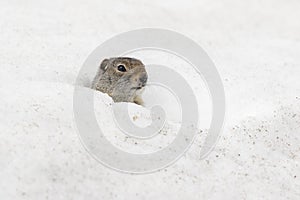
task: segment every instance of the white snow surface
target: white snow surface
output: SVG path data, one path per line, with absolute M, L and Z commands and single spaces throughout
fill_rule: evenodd
M 241 1 L 233 0 L 208 0 L 190 1 L 168 0 L 162 1 L 114 0 L 116 1 L 94 0 L 39 1 L 3 0 L 0 4 L 0 133 L 0 199 L 7 200 L 27 199 L 31 200 L 52 199 L 58 200 L 77 199 L 205 199 L 300 199 L 300 43 L 300 1 L 266 0 Z M 73 116 L 73 94 L 76 77 L 84 61 L 93 50 L 104 41 L 117 34 L 142 27 L 152 27 L 170 29 L 181 33 L 194 40 L 204 48 L 216 65 L 225 87 L 227 110 L 224 129 L 214 150 L 203 160 L 199 160 L 199 153 L 209 124 L 210 106 L 208 95 L 203 83 L 190 69 L 179 71 L 191 82 L 199 100 L 199 112 L 206 116 L 201 122 L 196 140 L 187 153 L 174 164 L 158 172 L 141 175 L 136 175 L 117 172 L 102 165 L 85 150 L 79 138 Z M 158 140 L 138 142 L 132 139 L 125 139 L 122 135 L 106 133 L 108 138 L 113 144 L 130 152 L 150 152 L 166 145 L 174 138 L 174 134 L 164 135 Z M 133 55 L 146 63 L 155 58 L 146 53 Z M 145 92 L 145 97 L 151 104 L 151 93 L 156 90 L 149 87 Z M 174 63 L 174 67 L 182 65 L 170 57 L 165 57 L 166 64 Z M 101 113 L 101 107 L 96 106 L 98 93 L 95 93 L 95 113 Z

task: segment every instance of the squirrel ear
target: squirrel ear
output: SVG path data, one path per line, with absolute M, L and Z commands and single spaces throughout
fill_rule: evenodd
M 108 66 L 107 65 L 109 61 L 109 59 L 105 59 L 101 62 L 100 67 L 100 69 L 104 71 L 106 71 Z

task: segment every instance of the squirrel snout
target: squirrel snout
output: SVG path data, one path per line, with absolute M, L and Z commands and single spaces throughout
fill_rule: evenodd
M 147 74 L 148 73 L 142 73 L 140 77 L 139 78 L 140 83 L 143 88 L 146 84 L 147 82 L 148 77 Z
M 145 72 L 141 72 L 134 75 L 136 76 L 132 76 L 132 82 L 130 82 L 134 84 L 134 87 L 132 88 L 136 89 L 140 89 L 145 86 L 146 86 L 147 81 L 148 77 L 147 73 Z

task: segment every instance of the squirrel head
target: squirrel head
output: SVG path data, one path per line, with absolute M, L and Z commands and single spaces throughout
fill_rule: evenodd
M 148 76 L 143 63 L 139 60 L 134 58 L 124 57 L 116 57 L 114 58 L 104 59 L 101 63 L 92 85 L 93 88 L 107 94 L 112 97 L 115 102 L 133 102 L 138 104 L 142 104 L 140 96 L 147 82 Z

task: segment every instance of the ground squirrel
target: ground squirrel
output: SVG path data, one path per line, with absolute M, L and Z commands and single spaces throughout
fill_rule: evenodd
M 124 57 L 113 57 L 115 58 L 104 59 L 101 63 L 94 79 L 91 88 L 106 93 L 116 102 L 130 102 L 142 105 L 143 103 L 141 96 L 140 96 L 147 82 L 148 76 L 143 63 L 139 60 L 134 58 Z

